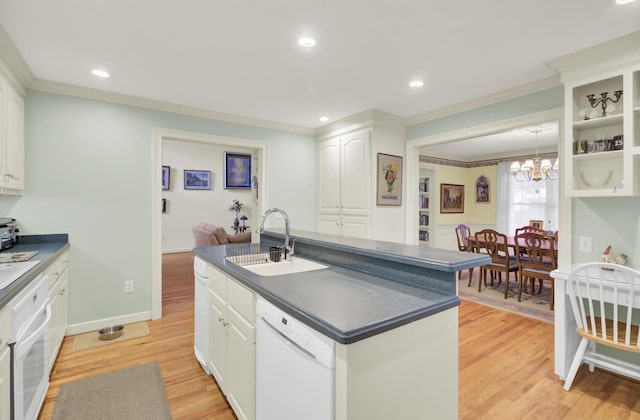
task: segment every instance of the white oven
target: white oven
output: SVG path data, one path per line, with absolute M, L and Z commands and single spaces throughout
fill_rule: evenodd
M 45 396 L 49 384 L 48 359 L 48 332 L 51 315 L 51 309 L 48 298 L 48 287 L 47 276 L 41 274 L 24 290 L 10 302 L 12 321 L 11 360 L 12 419 L 36 419 Z

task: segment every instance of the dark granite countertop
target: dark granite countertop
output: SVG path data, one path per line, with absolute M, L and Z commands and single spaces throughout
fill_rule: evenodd
M 226 260 L 224 256 L 234 254 L 233 250 L 248 245 L 244 244 L 194 248 L 196 254 L 310 327 L 343 344 L 350 344 L 459 305 L 459 300 L 455 290 L 455 271 L 487 263 L 486 259 L 473 254 L 442 250 L 431 250 L 429 258 L 422 255 L 422 251 L 407 245 L 368 240 L 342 238 L 333 243 L 335 237 L 298 231 L 291 235 L 296 238 L 296 253 L 298 257 L 319 261 L 329 267 L 325 269 L 277 276 L 260 276 Z M 278 233 L 269 232 L 263 245 L 267 250 L 269 238 L 278 237 Z M 392 270 L 386 272 L 378 266 L 381 258 L 384 266 L 391 264 Z M 403 272 L 395 268 L 409 266 L 407 274 L 409 281 L 405 281 Z M 337 250 L 340 256 L 333 264 L 332 257 L 326 257 Z M 315 258 L 321 251 L 322 246 L 327 253 L 324 258 Z M 353 267 L 349 267 L 348 262 L 355 260 Z
M 5 253 L 37 251 L 39 252 L 29 260 L 31 261 L 40 261 L 38 264 L 18 279 L 5 288 L 0 290 L 0 310 L 17 295 L 53 261 L 67 249 L 69 248 L 68 238 L 68 234 L 53 234 L 51 235 L 28 235 L 20 237 L 18 243 L 11 248 L 6 250 L 0 251 L 0 255 Z

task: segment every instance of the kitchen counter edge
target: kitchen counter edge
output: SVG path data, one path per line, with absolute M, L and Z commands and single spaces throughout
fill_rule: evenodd
M 68 234 L 53 234 L 51 235 L 31 235 L 21 236 L 19 242 L 11 248 L 1 252 L 5 253 L 14 252 L 22 252 L 39 251 L 31 260 L 41 260 L 38 264 L 4 289 L 0 290 L 0 310 L 4 309 L 5 306 L 25 288 L 44 270 L 57 258 L 69 249 Z

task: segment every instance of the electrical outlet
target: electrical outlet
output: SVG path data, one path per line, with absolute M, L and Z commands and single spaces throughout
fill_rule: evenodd
M 131 280 L 124 282 L 124 293 L 133 293 L 134 291 L 134 282 Z
M 578 240 L 579 242 L 579 251 L 582 252 L 592 252 L 592 237 L 580 236 Z

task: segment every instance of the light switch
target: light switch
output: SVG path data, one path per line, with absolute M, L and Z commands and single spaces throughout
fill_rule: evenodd
M 592 252 L 592 237 L 580 236 L 578 240 L 579 242 L 579 251 L 582 252 Z

